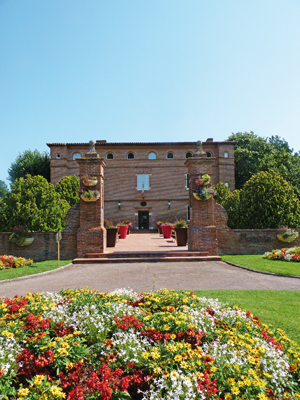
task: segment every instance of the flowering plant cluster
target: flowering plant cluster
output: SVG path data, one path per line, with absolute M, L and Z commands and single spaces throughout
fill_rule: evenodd
M 116 229 L 117 227 L 113 225 L 113 220 L 111 219 L 112 220 L 108 219 L 104 219 L 104 227 L 107 229 Z
M 26 259 L 22 257 L 16 257 L 9 255 L 0 255 L 0 270 L 8 269 L 13 268 L 17 268 L 27 266 L 29 266 L 33 264 L 33 260 L 29 259 Z
M 280 226 L 279 231 L 278 233 L 285 239 L 290 237 L 293 236 L 296 238 L 299 236 L 298 231 L 297 233 L 294 229 L 286 227 L 287 226 Z
M 85 190 L 84 189 L 80 189 L 78 192 L 78 196 L 79 195 L 86 198 L 91 199 L 94 197 L 96 197 L 100 196 L 100 192 L 98 190 L 94 190 L 90 187 Z
M 9 241 L 20 244 L 23 244 L 26 238 L 32 237 L 32 235 L 33 234 L 29 233 L 29 230 L 27 226 L 16 225 L 18 226 L 11 227 L 10 229 L 12 233 L 11 234 L 9 237 Z
M 249 312 L 245 312 L 235 307 L 226 307 L 216 300 L 196 297 L 193 293 L 164 290 L 139 294 L 129 290 L 120 290 L 108 294 L 83 289 L 79 290 L 63 290 L 58 293 L 29 293 L 24 297 L 2 298 L 0 302 L 0 393 L 3 399 L 32 400 L 55 400 L 59 399 L 74 400 L 123 400 L 128 399 L 151 400 L 175 399 L 218 400 L 244 399 L 275 400 L 300 398 L 300 348 L 287 337 L 282 330 L 274 330 L 263 324 Z
M 132 222 L 128 219 L 123 221 L 122 222 L 128 226 L 130 228 L 134 227 L 133 226 Z
M 267 252 L 261 257 L 272 260 L 289 261 L 300 262 L 300 247 L 295 246 L 297 247 L 290 248 L 276 249 L 271 252 Z
M 201 175 L 196 178 L 195 179 L 196 186 L 199 188 L 200 187 L 207 186 L 210 182 L 211 181 L 211 177 L 207 174 L 202 174 L 204 175 Z
M 203 174 L 205 175 L 201 175 L 196 178 L 195 179 L 196 189 L 193 190 L 194 196 L 199 200 L 205 201 L 206 200 L 216 193 L 214 189 L 213 188 L 209 188 L 205 187 L 211 182 L 211 177 L 207 174 Z
M 81 175 L 83 181 L 96 180 L 97 180 L 97 177 L 93 175 L 87 174 L 83 174 L 85 175 Z

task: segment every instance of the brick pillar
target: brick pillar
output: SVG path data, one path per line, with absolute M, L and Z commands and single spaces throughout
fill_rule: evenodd
M 215 203 L 213 196 L 209 199 L 205 201 L 195 199 L 193 195 L 193 190 L 196 189 L 195 178 L 206 173 L 212 177 L 212 164 L 215 158 L 208 157 L 202 149 L 202 144 L 199 140 L 197 143 L 197 152 L 191 157 L 186 160 L 185 165 L 187 166 L 189 178 L 189 192 L 190 214 L 190 219 L 188 235 L 188 249 L 194 251 L 208 251 L 209 255 L 217 255 L 218 251 L 217 232 L 215 224 Z
M 96 176 L 98 181 L 96 186 L 91 187 L 91 190 L 98 190 L 100 193 L 100 197 L 98 200 L 91 202 L 86 202 L 80 198 L 80 226 L 77 232 L 77 257 L 85 257 L 87 253 L 104 253 L 106 248 L 106 230 L 104 227 L 104 168 L 106 165 L 105 160 L 98 155 L 95 150 L 95 142 L 90 140 L 90 148 L 84 157 L 75 160 L 79 163 L 80 183 L 80 188 L 84 190 L 89 189 L 83 182 L 82 176 L 85 175 Z

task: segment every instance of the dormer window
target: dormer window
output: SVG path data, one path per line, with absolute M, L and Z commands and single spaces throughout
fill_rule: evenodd
M 170 152 L 168 153 L 167 154 L 167 159 L 174 159 L 174 153 Z
M 135 157 L 134 153 L 128 153 L 127 155 L 127 159 L 135 159 Z

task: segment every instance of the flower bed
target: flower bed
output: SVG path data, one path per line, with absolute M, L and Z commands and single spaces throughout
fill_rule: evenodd
M 272 260 L 291 261 L 296 262 L 300 262 L 300 247 L 295 246 L 297 247 L 289 248 L 278 249 L 271 251 L 273 252 L 266 252 L 263 256 L 263 258 L 266 258 Z
M 26 259 L 22 257 L 16 257 L 8 255 L 0 255 L 0 270 L 8 269 L 13 268 L 17 268 L 21 267 L 28 266 L 32 265 L 33 261 L 34 260 L 28 259 Z
M 192 399 L 300 399 L 299 371 L 300 367 L 299 348 L 280 330 L 272 331 L 250 313 L 239 309 L 226 307 L 216 300 L 196 297 L 192 293 L 163 290 L 140 294 L 125 289 L 109 294 L 82 289 L 78 290 L 64 290 L 57 294 L 48 293 L 30 294 L 12 299 L 3 298 L 0 307 L 0 372 L 0 392 L 3 398 L 23 400 L 48 399 L 88 400 L 97 399 L 105 400 L 126 399 L 177 399 L 181 400 Z

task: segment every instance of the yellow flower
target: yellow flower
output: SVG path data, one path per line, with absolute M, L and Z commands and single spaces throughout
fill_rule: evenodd
M 240 392 L 239 388 L 235 386 L 231 388 L 231 392 L 236 395 L 238 395 Z
M 29 389 L 27 388 L 22 388 L 18 390 L 18 395 L 21 396 L 25 396 L 29 395 Z

